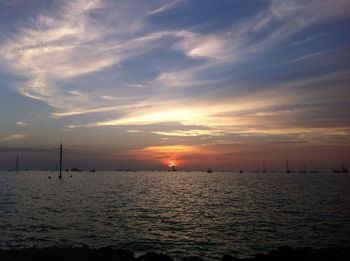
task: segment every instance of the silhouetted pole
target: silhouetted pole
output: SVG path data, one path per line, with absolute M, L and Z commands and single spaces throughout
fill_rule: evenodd
M 17 155 L 16 158 L 15 167 L 15 171 L 18 172 L 19 172 L 20 169 L 19 164 L 19 155 Z
M 287 159 L 286 164 L 286 173 L 291 173 L 290 166 L 289 167 L 289 162 Z
M 60 145 L 60 162 L 59 177 L 61 180 L 62 176 L 62 142 Z
M 266 166 L 264 161 L 263 164 L 263 173 L 266 173 Z

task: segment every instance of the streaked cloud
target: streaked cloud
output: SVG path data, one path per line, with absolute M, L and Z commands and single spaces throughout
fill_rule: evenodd
M 228 31 L 205 34 L 182 30 L 159 31 L 143 33 L 141 29 L 147 29 L 146 21 L 147 15 L 141 16 L 137 19 L 130 19 L 131 13 L 123 14 L 119 5 L 100 1 L 91 0 L 87 1 L 67 1 L 52 15 L 39 15 L 35 22 L 30 26 L 21 30 L 4 43 L 1 48 L 1 52 L 5 59 L 15 71 L 27 77 L 28 81 L 18 85 L 19 92 L 26 96 L 43 101 L 62 112 L 55 112 L 55 116 L 65 116 L 106 111 L 114 107 L 112 101 L 106 106 L 105 102 L 94 99 L 95 93 L 83 92 L 73 94 L 71 90 L 67 90 L 62 86 L 62 82 L 68 83 L 76 78 L 87 74 L 96 73 L 153 50 L 164 40 L 174 42 L 170 47 L 183 52 L 191 59 L 208 59 L 198 66 L 184 70 L 167 70 L 159 74 L 149 83 L 161 86 L 188 86 L 204 84 L 214 84 L 219 79 L 202 79 L 200 75 L 220 64 L 225 65 L 242 59 L 246 56 L 275 44 L 310 25 L 327 18 L 347 14 L 346 3 L 339 1 L 330 4 L 326 1 L 317 2 L 318 12 L 314 12 L 315 3 L 311 1 L 302 5 L 297 1 L 283 2 L 273 1 L 269 7 L 256 15 L 248 18 L 237 24 L 233 24 Z M 153 10 L 151 14 L 159 13 L 176 5 L 180 1 L 171 1 Z M 139 7 L 134 7 L 126 12 L 140 12 L 144 7 L 141 3 Z M 104 20 L 96 20 L 93 15 L 102 13 L 106 13 Z M 128 29 L 121 27 L 113 28 L 115 23 L 128 24 Z M 100 97 L 112 97 L 100 88 Z M 255 35 L 264 33 L 258 41 L 253 42 Z M 132 34 L 139 35 L 133 38 Z M 82 88 L 81 83 L 76 83 Z M 119 102 L 118 98 L 114 104 Z
M 33 14 L 19 22 L 17 17 L 12 17 L 15 30 L 3 30 L 0 45 L 1 62 L 0 72 L 7 76 L 2 88 L 10 93 L 16 93 L 27 98 L 23 102 L 38 105 L 25 116 L 18 113 L 7 126 L 31 126 L 20 130 L 29 133 L 17 134 L 15 129 L 4 130 L 2 141 L 19 140 L 31 135 L 30 130 L 42 125 L 35 123 L 41 120 L 49 122 L 42 130 L 57 139 L 62 135 L 76 135 L 78 142 L 83 143 L 80 133 L 103 133 L 101 143 L 117 135 L 137 135 L 140 146 L 133 139 L 127 149 L 135 153 L 145 152 L 165 155 L 180 148 L 187 156 L 202 153 L 205 146 L 212 148 L 217 145 L 231 147 L 226 153 L 233 153 L 235 144 L 253 144 L 274 143 L 334 145 L 348 144 L 349 124 L 348 86 L 350 65 L 349 60 L 349 40 L 340 33 L 350 15 L 350 4 L 345 0 L 322 1 L 260 1 L 249 5 L 234 2 L 197 4 L 190 1 L 173 0 L 159 1 L 64 0 L 40 9 L 33 4 Z M 53 129 L 66 130 L 65 134 L 57 134 Z M 24 8 L 12 3 L 12 8 Z M 173 154 L 174 159 L 181 156 Z M 52 123 L 58 125 L 51 128 Z
M 162 136 L 173 136 L 177 137 L 177 136 L 181 137 L 185 137 L 204 136 L 221 136 L 223 135 L 223 131 L 221 132 L 218 130 L 187 130 L 183 131 L 179 130 L 175 130 L 173 131 L 155 131 L 152 133 L 158 134 Z
M 26 139 L 26 135 L 24 134 L 16 133 L 12 133 L 14 134 L 11 134 L 7 136 L 0 138 L 0 142 L 4 142 L 13 141 Z
M 318 34 L 306 37 L 305 39 L 299 40 L 292 43 L 292 45 L 301 45 L 306 44 L 315 40 L 322 37 L 324 37 L 327 35 L 324 33 L 320 33 Z
M 22 121 L 18 121 L 17 120 L 16 125 L 21 126 L 27 126 L 30 124 L 28 122 Z
M 153 10 L 148 13 L 150 15 L 154 15 L 160 13 L 161 13 L 170 9 L 177 5 L 178 3 L 182 1 L 183 0 L 172 0 L 172 1 L 165 4 Z

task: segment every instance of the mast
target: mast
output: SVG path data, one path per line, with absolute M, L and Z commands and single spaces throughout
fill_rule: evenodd
M 290 169 L 289 165 L 289 161 L 287 159 L 286 164 L 286 173 L 290 173 L 291 172 Z
M 59 174 L 59 179 L 63 178 L 62 177 L 62 142 L 60 145 L 60 159 Z
M 19 167 L 19 155 L 17 155 L 16 158 L 15 167 L 15 171 L 18 172 L 19 172 L 20 168 Z
M 263 164 L 263 173 L 266 173 L 266 166 L 264 161 Z

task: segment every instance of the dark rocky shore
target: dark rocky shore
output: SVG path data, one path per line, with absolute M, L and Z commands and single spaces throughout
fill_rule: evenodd
M 109 247 L 97 249 L 91 249 L 85 246 L 86 247 L 68 247 L 64 248 L 58 247 L 52 247 L 39 249 L 35 248 L 31 248 L 12 250 L 0 250 L 0 261 L 44 261 L 48 260 L 53 261 L 69 261 L 71 260 L 78 261 L 82 260 L 87 261 L 105 260 L 110 261 L 172 261 L 174 259 L 166 255 L 152 252 L 146 254 L 139 257 L 135 257 L 133 252 L 126 250 L 115 250 Z M 333 261 L 346 261 L 350 260 L 350 248 L 339 248 L 317 249 L 307 248 L 295 250 L 287 246 L 285 247 L 281 247 L 266 254 L 259 254 L 252 258 L 239 259 L 229 255 L 223 255 L 222 260 L 224 261 L 247 260 L 259 260 L 263 261 L 276 260 L 298 260 Z M 203 260 L 199 257 L 185 257 L 180 260 L 187 261 L 198 261 Z

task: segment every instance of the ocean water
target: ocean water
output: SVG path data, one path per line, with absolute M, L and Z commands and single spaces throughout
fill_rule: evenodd
M 174 257 L 182 257 L 192 255 L 201 256 L 208 260 L 221 258 L 223 253 L 244 257 L 265 252 L 278 246 L 287 245 L 294 247 L 325 247 L 350 246 L 350 175 L 339 173 L 290 173 L 244 173 L 162 172 L 64 172 L 62 181 L 57 178 L 57 172 L 10 172 L 0 172 L 0 249 L 29 247 L 62 246 L 80 246 L 85 244 L 94 247 L 110 246 L 129 249 L 139 254 L 150 251 L 166 253 Z

